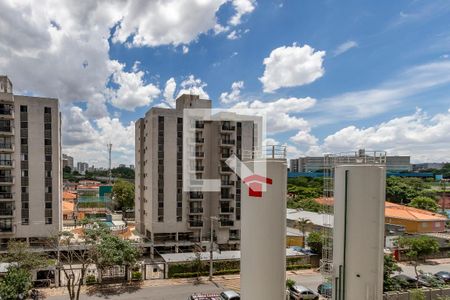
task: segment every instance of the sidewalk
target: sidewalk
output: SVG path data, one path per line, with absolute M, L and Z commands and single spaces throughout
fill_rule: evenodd
M 82 286 L 81 290 L 83 294 L 89 293 L 92 289 L 103 289 L 107 290 L 122 289 L 131 289 L 151 287 L 177 286 L 182 285 L 192 285 L 196 284 L 196 280 L 193 278 L 188 278 L 184 279 L 163 279 L 147 280 L 139 282 L 135 282 L 110 284 L 106 284 L 102 286 L 98 285 L 88 286 Z M 239 273 L 234 275 L 226 275 L 214 276 L 213 282 L 217 285 L 227 288 L 236 290 L 240 290 L 240 277 Z M 47 297 L 58 296 L 64 296 L 68 295 L 67 288 L 65 287 L 59 287 L 55 288 L 43 288 L 38 290 Z M 318 274 L 314 269 L 303 269 L 305 270 L 287 271 L 286 276 L 299 275 L 305 275 Z M 201 282 L 208 282 L 208 277 L 201 277 Z

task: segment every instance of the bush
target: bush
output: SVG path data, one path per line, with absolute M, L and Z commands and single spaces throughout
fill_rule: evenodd
M 290 265 L 286 267 L 286 270 L 295 270 L 304 269 L 308 269 L 312 267 L 311 264 L 300 264 L 302 265 L 292 264 L 294 265 Z
M 96 283 L 97 281 L 94 275 L 88 275 L 86 278 L 86 284 L 88 285 L 92 285 Z
M 289 279 L 289 277 L 286 281 L 286 286 L 288 289 L 292 288 L 295 284 L 296 283 L 293 279 Z
M 131 275 L 131 279 L 137 281 L 142 280 L 142 273 L 139 271 L 133 271 Z

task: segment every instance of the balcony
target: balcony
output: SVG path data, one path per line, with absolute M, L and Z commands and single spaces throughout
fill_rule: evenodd
M 0 184 L 12 184 L 13 182 L 13 176 L 4 176 L 0 175 Z
M 13 167 L 13 160 L 3 159 L 1 159 L 0 162 L 0 167 L 9 168 Z
M 14 144 L 10 143 L 0 143 L 0 151 L 7 152 L 13 152 L 14 150 Z
M 199 192 L 198 193 L 194 192 L 190 192 L 189 197 L 190 195 L 190 199 L 203 199 L 203 193 Z
M 201 207 L 190 207 L 189 214 L 202 214 L 203 212 L 203 208 Z
M 219 222 L 221 227 L 230 227 L 234 226 L 234 221 L 232 220 L 220 220 Z
M 11 200 L 13 198 L 13 194 L 10 192 L 0 192 L 0 200 Z
M 0 117 L 5 118 L 13 118 L 14 116 L 14 111 L 12 107 L 13 106 L 6 106 L 2 105 L 4 106 L 0 106 Z
M 192 171 L 199 172 L 203 172 L 204 170 L 204 166 L 201 166 L 197 165 L 197 167 L 196 165 Z
M 203 221 L 201 220 L 189 220 L 188 222 L 188 226 L 191 228 L 199 228 L 203 227 Z
M 199 158 L 203 158 L 205 155 L 205 153 L 203 152 L 195 152 L 195 157 Z
M 233 171 L 232 169 L 227 166 L 221 166 L 221 172 L 226 173 L 232 173 Z
M 13 127 L 11 126 L 0 126 L 0 134 L 5 134 L 10 135 L 14 134 Z
M 234 186 L 234 181 L 230 180 L 222 180 L 221 182 L 221 186 L 226 186 L 230 187 Z
M 234 200 L 234 194 L 221 194 L 220 197 L 221 200 Z
M 231 207 L 224 206 L 220 207 L 220 213 L 223 214 L 230 214 L 234 213 L 234 207 Z
M 235 140 L 231 139 L 221 139 L 221 146 L 234 146 L 235 144 Z
M 221 128 L 222 131 L 235 131 L 235 126 L 227 125 L 222 125 Z
M 204 138 L 198 137 L 195 138 L 195 143 L 204 143 Z
M 0 217 L 9 217 L 13 216 L 14 211 L 12 207 L 10 208 L 0 208 Z

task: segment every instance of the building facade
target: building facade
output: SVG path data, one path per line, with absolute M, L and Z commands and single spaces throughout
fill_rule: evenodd
M 325 160 L 324 156 L 318 156 L 316 157 L 309 156 L 305 157 L 300 157 L 296 159 L 290 159 L 290 172 L 318 172 L 322 171 L 325 167 Z M 410 156 L 386 156 L 386 167 L 387 171 L 397 172 L 408 171 L 412 171 L 412 165 L 410 161 Z M 355 160 L 359 157 L 363 157 L 367 154 L 364 149 L 360 149 L 354 157 L 351 158 Z
M 69 156 L 70 155 L 63 154 L 62 157 L 62 162 L 63 168 L 67 166 L 68 168 L 69 166 L 72 171 L 74 168 L 74 161 L 73 157 Z
M 61 216 L 60 211 L 62 178 L 61 177 L 61 139 L 59 106 L 58 99 L 23 96 L 13 94 L 12 84 L 6 76 L 0 76 L 0 230 L 1 246 L 4 247 L 11 238 L 29 241 L 33 245 L 39 245 L 45 242 L 46 238 L 53 236 L 61 229 Z
M 135 201 L 136 227 L 140 233 L 150 239 L 157 248 L 169 251 L 178 251 L 179 247 L 192 247 L 193 244 L 209 239 L 211 223 L 214 230 L 214 237 L 218 245 L 223 249 L 239 249 L 240 229 L 240 216 L 241 182 L 224 162 L 232 153 L 241 158 L 242 152 L 253 150 L 255 129 L 252 122 L 210 121 L 197 121 L 188 128 L 183 128 L 183 111 L 190 108 L 211 109 L 211 100 L 204 100 L 195 95 L 182 95 L 176 101 L 176 109 L 170 109 L 154 107 L 146 113 L 145 117 L 136 121 L 135 130 L 136 144 L 135 182 L 136 189 Z M 193 149 L 194 157 L 189 159 L 189 177 L 197 179 L 221 179 L 221 192 L 183 192 L 183 130 L 191 130 L 195 132 L 195 138 L 189 146 Z
M 88 163 L 82 162 L 78 162 L 77 165 L 77 170 L 80 174 L 84 175 L 89 169 L 89 167 Z

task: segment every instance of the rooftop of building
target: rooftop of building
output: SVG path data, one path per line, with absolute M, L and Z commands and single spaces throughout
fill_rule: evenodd
M 385 204 L 385 217 L 416 221 L 443 221 L 447 220 L 447 217 L 441 214 L 436 213 L 421 209 L 415 208 L 386 201 Z M 314 200 L 321 205 L 326 205 L 330 206 L 334 205 L 334 199 L 321 197 Z
M 77 197 L 78 196 L 74 193 L 65 191 L 63 193 L 63 200 L 75 200 Z

